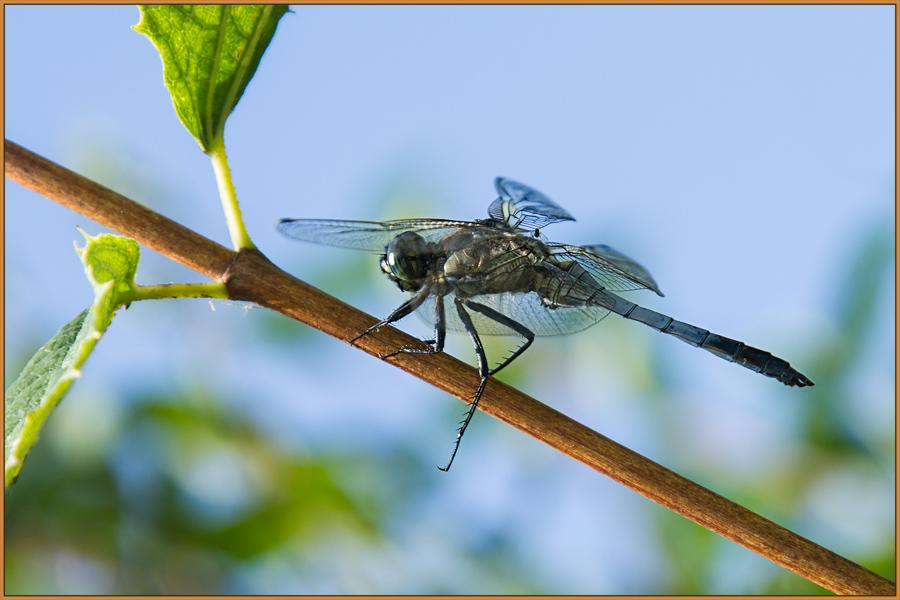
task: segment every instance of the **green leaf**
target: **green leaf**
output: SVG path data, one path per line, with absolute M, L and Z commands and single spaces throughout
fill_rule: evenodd
M 136 285 L 134 281 L 140 254 L 140 247 L 136 241 L 129 238 L 107 234 L 102 234 L 92 237 L 82 232 L 87 242 L 84 248 L 78 248 L 76 242 L 75 249 L 81 259 L 84 266 L 89 280 L 97 297 L 101 292 L 101 287 L 109 281 L 114 281 L 116 295 L 132 291 Z
M 284 5 L 141 5 L 141 21 L 132 28 L 148 37 L 158 49 L 163 62 L 165 83 L 170 92 L 179 118 L 204 151 L 209 153 L 214 139 L 222 134 L 225 121 L 240 99 L 275 31 L 278 21 L 289 8 Z
M 9 486 L 16 478 L 26 455 L 37 439 L 38 433 L 52 410 L 59 402 L 73 380 L 81 375 L 80 369 L 96 343 L 108 326 L 120 302 L 120 294 L 132 291 L 140 250 L 136 241 L 126 238 L 105 234 L 92 237 L 85 235 L 87 242 L 82 250 L 76 246 L 95 294 L 93 304 L 60 329 L 55 336 L 35 353 L 16 380 L 7 388 L 5 396 L 5 486 Z

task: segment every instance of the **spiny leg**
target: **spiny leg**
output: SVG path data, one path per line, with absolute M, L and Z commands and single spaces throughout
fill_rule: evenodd
M 444 346 L 446 334 L 446 320 L 444 308 L 444 296 L 439 295 L 435 297 L 435 336 L 434 340 L 422 340 L 432 346 L 428 349 L 412 348 L 405 347 L 389 354 L 380 357 L 384 359 L 403 353 L 416 354 L 434 354 L 442 352 Z
M 476 409 L 482 394 L 486 386 L 489 375 L 486 356 L 479 337 L 471 319 L 459 297 L 455 297 L 456 310 L 473 344 L 478 362 L 479 373 L 482 379 L 473 400 L 458 430 L 451 456 L 445 467 L 437 467 L 443 471 L 448 471 L 456 455 L 462 437 Z
M 370 334 L 387 325 L 400 320 L 416 310 L 429 297 L 429 292 L 426 288 L 393 311 L 388 317 L 370 327 L 362 333 L 348 342 L 353 346 L 360 339 Z M 395 355 L 404 350 L 402 350 L 381 357 L 382 359 Z
M 507 327 L 522 336 L 526 341 L 499 365 L 488 372 L 489 375 L 494 375 L 509 364 L 526 350 L 532 343 L 535 337 L 534 333 L 523 325 L 490 307 L 473 301 L 464 299 L 462 301 L 466 307 L 476 311 L 489 318 Z

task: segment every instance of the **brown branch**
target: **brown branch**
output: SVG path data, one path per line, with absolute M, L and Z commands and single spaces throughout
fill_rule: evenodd
M 836 593 L 895 596 L 894 583 L 686 479 L 501 382 L 491 378 L 480 404 L 480 409 L 658 503 Z M 347 342 L 378 320 L 306 284 L 279 269 L 258 251 L 234 252 L 94 182 L 6 141 L 5 146 L 5 176 L 213 279 L 225 281 L 233 299 L 254 302 Z M 391 364 L 468 403 L 480 381 L 475 369 L 442 352 L 435 355 L 402 354 L 388 359 Z M 377 357 L 422 342 L 390 327 L 357 342 L 362 350 Z

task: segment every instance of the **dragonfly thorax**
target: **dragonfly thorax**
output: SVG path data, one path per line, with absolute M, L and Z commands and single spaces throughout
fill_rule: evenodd
M 420 289 L 428 273 L 432 252 L 424 238 L 416 233 L 407 231 L 396 237 L 389 243 L 381 260 L 381 267 L 391 280 L 395 282 L 403 291 L 414 291 Z

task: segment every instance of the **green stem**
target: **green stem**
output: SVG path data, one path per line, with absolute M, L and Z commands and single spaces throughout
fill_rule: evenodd
M 220 195 L 234 250 L 240 250 L 241 248 L 256 249 L 245 229 L 227 161 L 224 144 L 224 136 L 219 132 L 213 139 L 208 152 L 211 159 L 216 176 Z
M 206 298 L 229 299 L 229 295 L 224 282 L 215 282 L 213 283 L 178 284 L 167 284 L 143 286 L 135 286 L 130 290 L 119 294 L 117 299 L 124 305 L 134 301 L 141 300 L 171 298 Z

